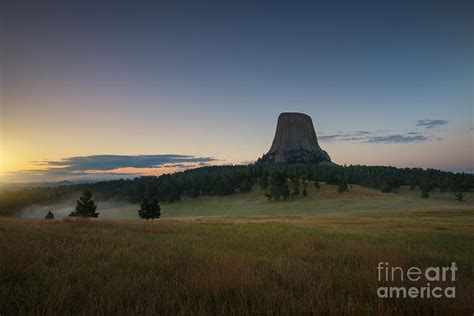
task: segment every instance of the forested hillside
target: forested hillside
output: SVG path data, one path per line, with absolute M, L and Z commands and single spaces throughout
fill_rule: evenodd
M 173 202 L 179 200 L 183 196 L 197 197 L 201 195 L 215 196 L 232 194 L 236 192 L 249 192 L 256 183 L 265 189 L 272 181 L 273 176 L 280 178 L 304 181 L 317 181 L 338 185 L 342 183 L 355 184 L 378 189 L 384 192 L 396 192 L 400 186 L 407 185 L 413 188 L 418 187 L 424 191 L 429 192 L 436 188 L 442 191 L 465 192 L 474 189 L 474 175 L 446 172 L 433 169 L 384 167 L 385 166 L 329 166 L 307 165 L 236 165 L 234 166 L 216 166 L 193 169 L 173 174 L 168 174 L 157 177 L 153 176 L 145 176 L 136 178 L 132 180 L 122 180 L 106 181 L 87 184 L 80 184 L 43 187 L 35 187 L 11 190 L 5 189 L 0 194 L 0 213 L 7 215 L 25 207 L 37 203 L 45 203 L 57 200 L 87 188 L 93 192 L 95 196 L 105 199 L 113 198 L 135 203 L 139 202 L 144 198 L 155 198 L 161 202 Z

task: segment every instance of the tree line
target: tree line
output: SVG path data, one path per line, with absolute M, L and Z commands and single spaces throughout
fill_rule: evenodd
M 410 168 L 399 168 L 383 166 L 371 166 L 355 165 L 347 166 L 291 165 L 276 165 L 253 164 L 247 165 L 209 166 L 161 176 L 144 176 L 133 179 L 96 182 L 97 183 L 67 185 L 48 187 L 37 187 L 13 190 L 3 190 L 0 194 L 0 214 L 9 215 L 16 211 L 33 204 L 46 203 L 52 202 L 87 189 L 93 192 L 100 199 L 120 199 L 133 203 L 141 203 L 146 199 L 152 202 L 155 198 L 158 202 L 172 202 L 180 200 L 183 196 L 198 197 L 202 195 L 215 196 L 232 194 L 238 192 L 250 192 L 257 182 L 262 187 L 263 182 L 268 181 L 268 188 L 270 194 L 284 198 L 290 196 L 291 192 L 287 192 L 282 182 L 294 183 L 293 179 L 298 179 L 298 185 L 304 187 L 308 181 L 325 183 L 338 186 L 338 190 L 345 191 L 348 184 L 354 184 L 374 188 L 386 193 L 395 192 L 403 185 L 420 189 L 424 198 L 436 188 L 442 191 L 448 191 L 458 194 L 470 191 L 474 188 L 474 174 L 446 172 L 434 169 Z

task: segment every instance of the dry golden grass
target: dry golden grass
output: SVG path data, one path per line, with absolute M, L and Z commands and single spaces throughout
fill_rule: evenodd
M 340 215 L 315 217 L 216 219 L 211 220 L 111 221 L 70 222 L 0 218 L 0 315 L 18 314 L 179 314 L 295 314 L 316 312 L 340 315 L 358 313 L 380 315 L 419 314 L 472 314 L 474 291 L 474 211 L 463 210 L 447 216 L 441 211 L 381 214 L 370 213 L 365 216 Z M 376 266 L 380 260 L 401 266 L 443 266 L 455 261 L 459 267 L 456 299 L 379 299 L 376 294 L 377 282 Z

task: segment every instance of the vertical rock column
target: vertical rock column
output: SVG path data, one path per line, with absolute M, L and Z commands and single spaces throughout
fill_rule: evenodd
M 271 148 L 259 161 L 262 163 L 311 163 L 332 162 L 329 156 L 319 145 L 311 117 L 305 114 L 299 113 L 281 113 L 279 116 L 275 136 Z

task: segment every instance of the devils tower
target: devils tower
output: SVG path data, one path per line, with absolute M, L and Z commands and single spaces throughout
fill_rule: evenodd
M 322 150 L 318 143 L 317 138 L 311 117 L 305 114 L 288 112 L 289 113 L 281 113 L 278 118 L 276 133 L 270 150 L 260 158 L 258 159 L 257 163 L 284 164 L 300 163 L 311 164 L 332 164 L 329 156 L 326 151 Z

